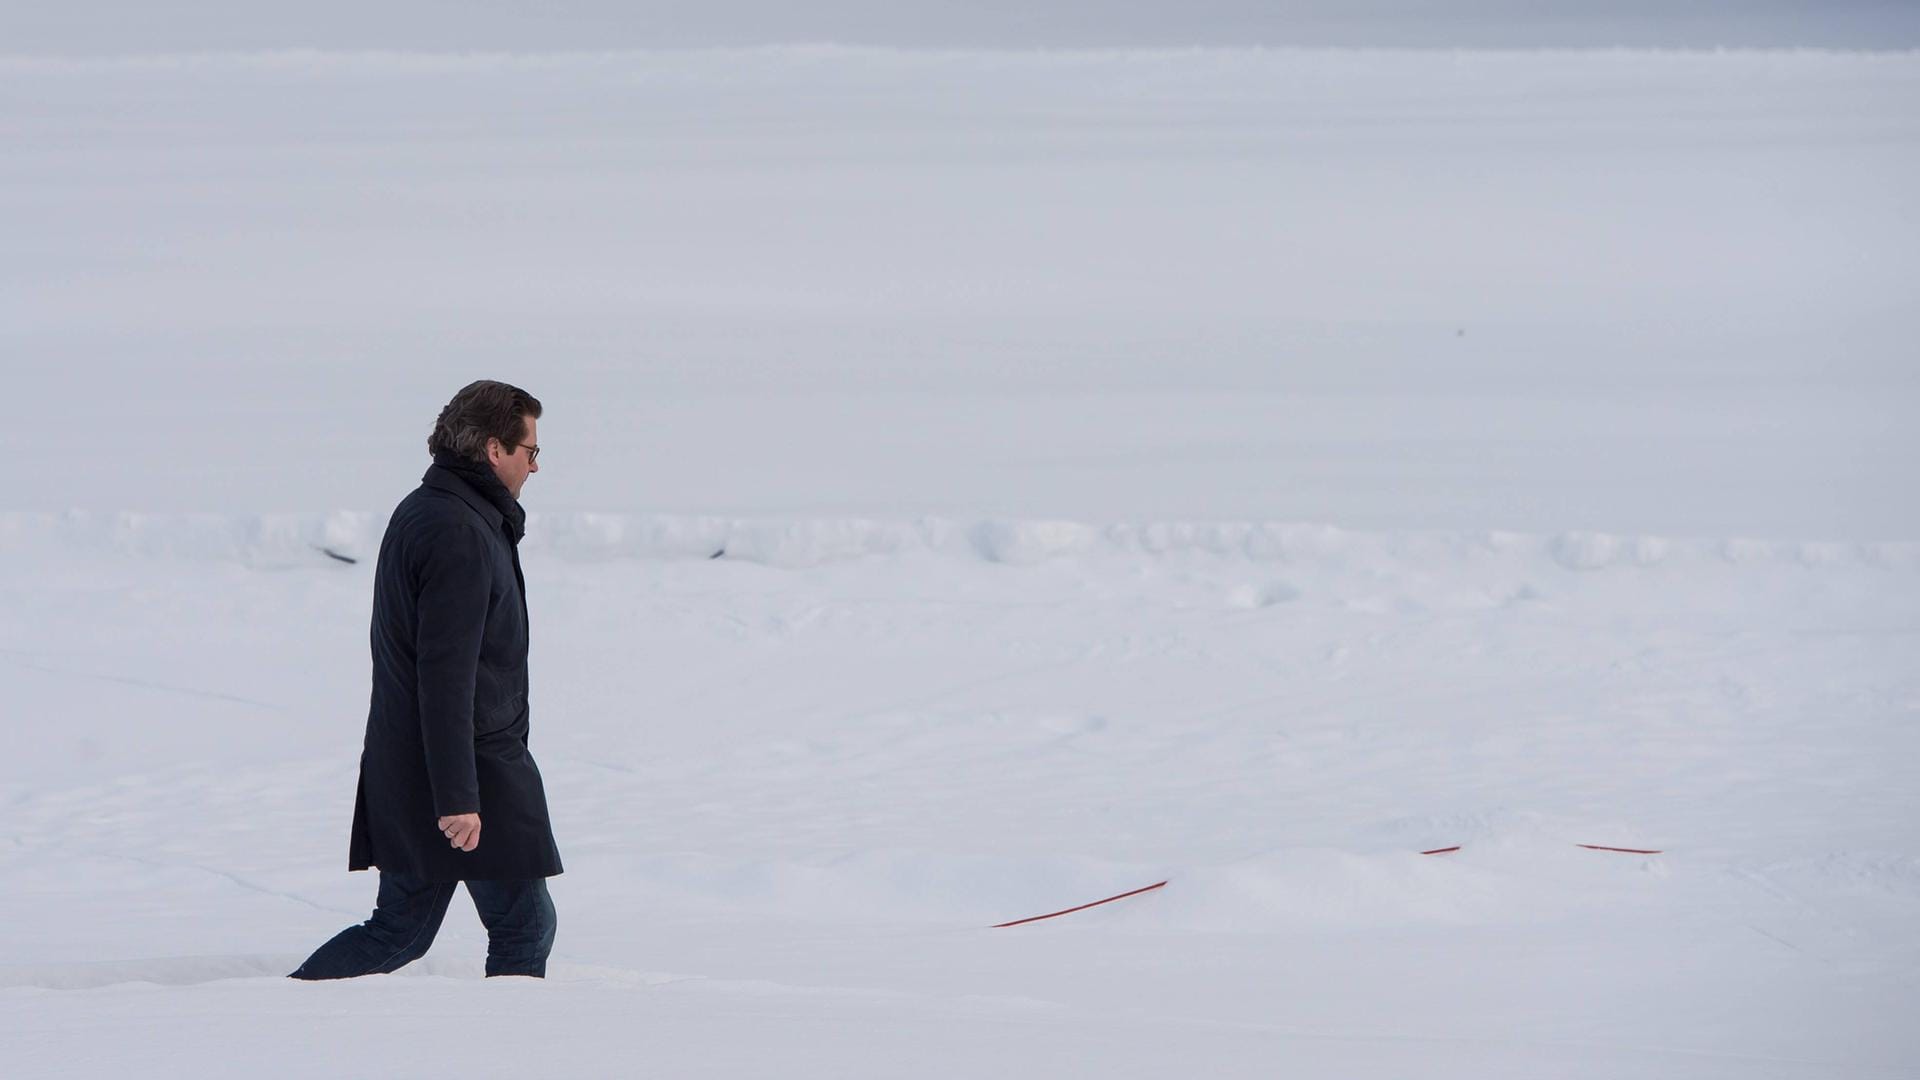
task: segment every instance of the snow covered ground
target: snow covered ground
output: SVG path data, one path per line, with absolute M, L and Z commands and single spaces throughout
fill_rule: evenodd
M 331 53 L 0 60 L 0 360 L 12 396 L 9 509 L 0 516 L 0 1072 L 8 1076 L 337 1075 L 1659 1077 L 1893 1077 L 1920 1074 L 1920 636 L 1920 503 L 1913 499 L 1920 57 L 1831 53 L 909 52 L 820 48 L 542 56 Z M 394 977 L 300 986 L 278 977 L 371 904 L 373 879 L 341 870 L 365 700 L 367 606 L 372 555 L 387 510 L 424 466 L 424 426 L 455 387 L 477 375 L 512 378 L 545 399 L 543 472 L 528 486 L 534 735 L 567 864 L 551 979 L 482 981 L 483 934 L 461 898 L 430 957 Z M 1167 888 L 1051 921 L 988 928 L 1166 880 Z
M 1077 530 L 1056 525 L 536 518 L 527 561 L 536 627 L 534 728 L 570 870 L 553 884 L 563 926 L 545 987 L 482 985 L 480 929 L 462 900 L 430 958 L 399 976 L 321 988 L 276 978 L 371 902 L 371 879 L 341 872 L 359 734 L 370 567 L 328 561 L 305 542 L 368 553 L 379 521 L 233 519 L 219 548 L 217 519 L 39 522 L 10 520 L 3 644 L 13 750 L 0 770 L 10 841 L 0 857 L 4 1044 L 18 1075 L 123 1074 L 159 1060 L 167 1073 L 396 1074 L 421 1061 L 442 1071 L 739 1075 L 1189 1074 L 1193 1075 L 1822 1077 L 1912 1075 L 1918 967 L 1920 684 L 1912 664 L 1920 553 L 1913 545 L 1696 544 L 1588 535 L 1353 533 L 1318 527 Z M 1167 889 L 1053 921 L 986 929 L 1165 879 Z M 195 536 L 203 557 L 141 538 Z M 1590 851 L 1578 843 L 1664 850 L 1658 857 Z
M 1373 529 L 1506 529 L 1834 539 L 1920 539 L 1920 500 L 1899 497 L 1919 456 L 1916 280 L 1920 280 L 1920 61 L 1912 54 L 1239 52 L 927 53 L 821 48 L 548 56 L 323 54 L 0 60 L 1 361 L 17 401 L 12 507 L 215 512 L 385 510 L 420 457 L 422 418 L 478 372 L 524 384 L 556 407 L 538 507 L 671 513 L 1310 521 Z

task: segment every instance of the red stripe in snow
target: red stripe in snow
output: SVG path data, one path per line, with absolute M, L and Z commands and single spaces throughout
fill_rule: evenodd
M 991 928 L 1004 928 L 1051 918 L 1083 910 L 1150 891 L 1165 886 L 1169 882 L 1163 881 L 1104 899 L 1047 914 L 1040 915 L 995 925 Z

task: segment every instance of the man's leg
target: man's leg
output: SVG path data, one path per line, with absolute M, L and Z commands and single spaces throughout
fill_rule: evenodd
M 486 971 L 487 976 L 510 975 L 544 977 L 557 926 L 557 915 L 543 878 L 524 880 L 470 880 L 465 883 L 481 920 L 490 935 Z
M 367 921 L 342 931 L 314 952 L 290 977 L 311 980 L 346 978 L 369 974 L 392 972 L 425 954 L 438 931 L 457 883 L 429 883 L 390 871 L 381 870 L 375 911 Z

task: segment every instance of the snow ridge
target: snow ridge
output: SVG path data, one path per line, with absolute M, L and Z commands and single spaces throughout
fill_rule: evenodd
M 1548 561 L 1572 571 L 1675 565 L 1791 566 L 1805 568 L 1862 567 L 1909 573 L 1920 570 L 1920 544 L 1909 542 L 1798 541 L 1732 537 L 1679 538 L 1580 531 L 1541 534 L 1500 531 L 1361 531 L 1314 523 L 1169 521 L 1100 524 L 1059 520 L 823 517 L 775 518 L 588 512 L 529 513 L 526 550 L 575 562 L 722 557 L 794 569 L 869 557 L 922 553 L 1016 565 L 1108 555 L 1169 556 L 1192 553 L 1278 563 L 1331 564 L 1386 561 L 1499 563 Z M 368 512 L 221 514 L 68 511 L 0 513 L 0 551 L 23 554 L 51 549 L 233 563 L 264 568 L 304 565 L 332 554 L 358 560 L 376 555 L 387 516 Z

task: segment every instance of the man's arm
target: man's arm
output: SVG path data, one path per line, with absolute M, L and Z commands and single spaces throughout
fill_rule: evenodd
M 479 655 L 492 582 L 486 539 L 473 527 L 455 526 L 430 537 L 422 565 L 417 610 L 416 660 L 421 728 L 435 811 L 441 818 L 477 814 L 480 809 L 474 754 L 473 711 Z

